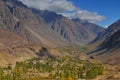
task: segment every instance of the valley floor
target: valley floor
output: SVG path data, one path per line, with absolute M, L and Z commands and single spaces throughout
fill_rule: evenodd
M 68 46 L 70 47 L 66 47 L 55 49 L 49 50 L 51 52 L 57 54 L 52 54 L 50 55 L 47 51 L 47 49 L 45 52 L 44 50 L 39 52 L 40 53 L 35 53 L 40 56 L 39 57 L 35 57 L 31 59 L 26 59 L 28 60 L 16 62 L 15 66 L 11 65 L 13 64 L 8 64 L 8 66 L 4 67 L 0 67 L 0 80 L 120 80 L 120 66 L 119 66 L 104 64 L 94 59 L 90 59 L 83 53 L 85 53 L 90 50 L 91 47 L 89 48 L 85 46 L 86 47 L 80 47 L 76 46 L 72 47 Z

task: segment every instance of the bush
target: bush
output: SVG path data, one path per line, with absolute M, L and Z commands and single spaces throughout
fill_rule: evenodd
M 98 75 L 103 75 L 104 73 L 104 67 L 99 67 L 98 70 Z
M 98 75 L 98 69 L 92 69 L 86 72 L 86 78 L 89 79 L 93 79 L 97 77 Z

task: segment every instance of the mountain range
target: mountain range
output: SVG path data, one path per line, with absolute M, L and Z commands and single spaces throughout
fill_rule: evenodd
M 19 1 L 15 0 L 3 0 L 0 2 L 1 6 L 0 10 L 1 20 L 0 27 L 1 29 L 6 31 L 7 30 L 13 32 L 17 35 L 21 36 L 25 38 L 27 42 L 26 44 L 31 43 L 36 44 L 40 44 L 49 47 L 53 47 L 69 45 L 76 44 L 81 45 L 86 44 L 94 39 L 97 35 L 103 31 L 105 29 L 95 24 L 87 22 L 84 22 L 80 20 L 77 21 L 69 19 L 61 15 L 59 15 L 53 12 L 49 11 L 44 11 L 33 9 L 28 8 L 27 6 L 23 4 Z
M 109 62 L 107 61 L 111 60 L 110 64 L 118 64 L 120 56 L 119 57 L 120 48 L 119 50 L 120 44 L 120 20 L 117 21 L 111 25 L 106 29 L 94 23 L 93 23 L 83 20 L 77 18 L 75 19 L 70 19 L 54 12 L 52 11 L 44 10 L 40 10 L 28 7 L 21 2 L 17 0 L 1 0 L 0 3 L 0 58 L 0 62 L 3 63 L 7 64 L 10 60 L 19 58 L 23 60 L 29 58 L 37 56 L 33 53 L 36 53 L 40 51 L 43 47 L 48 48 L 53 48 L 60 47 L 77 45 L 81 46 L 86 45 L 89 43 L 91 44 L 95 43 L 99 43 L 99 46 L 92 52 L 91 53 L 92 55 L 98 57 L 96 58 L 104 62 Z

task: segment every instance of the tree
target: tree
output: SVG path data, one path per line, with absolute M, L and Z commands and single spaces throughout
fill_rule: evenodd
M 102 66 L 98 68 L 98 75 L 103 75 L 104 73 L 104 67 Z
M 3 78 L 3 73 L 4 73 L 2 68 L 0 66 L 0 80 L 4 79 Z
M 91 69 L 87 71 L 86 74 L 86 78 L 89 79 L 93 79 L 97 77 L 98 75 L 98 69 Z

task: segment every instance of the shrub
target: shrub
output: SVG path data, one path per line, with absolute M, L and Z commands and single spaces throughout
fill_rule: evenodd
M 92 69 L 86 72 L 86 78 L 89 79 L 93 79 L 97 77 L 98 75 L 98 69 Z
M 104 67 L 99 67 L 98 70 L 98 75 L 103 75 L 104 73 Z

